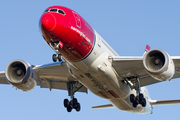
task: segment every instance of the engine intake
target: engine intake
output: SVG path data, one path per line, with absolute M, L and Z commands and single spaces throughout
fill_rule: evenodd
M 27 62 L 19 60 L 17 60 L 10 62 L 7 66 L 5 71 L 5 75 L 8 82 L 17 88 L 22 90 L 24 91 L 28 91 L 32 89 L 36 86 L 36 81 L 34 81 L 38 78 L 36 78 L 36 74 L 34 70 L 32 68 Z
M 148 73 L 154 78 L 158 80 L 163 81 L 170 80 L 173 76 L 175 71 L 174 64 L 171 58 L 168 53 L 162 50 L 158 49 L 153 49 L 151 50 L 145 54 L 143 61 L 144 66 Z

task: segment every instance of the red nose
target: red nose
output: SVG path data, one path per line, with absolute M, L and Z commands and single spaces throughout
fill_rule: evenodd
M 42 27 L 49 31 L 52 31 L 56 26 L 56 18 L 50 13 L 44 13 L 41 18 L 40 22 L 41 22 Z

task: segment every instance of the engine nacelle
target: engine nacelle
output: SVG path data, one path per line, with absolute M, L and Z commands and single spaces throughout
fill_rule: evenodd
M 11 62 L 7 65 L 5 72 L 5 74 L 7 81 L 15 87 L 22 90 L 23 91 L 28 91 L 32 89 L 36 86 L 36 82 L 35 80 L 37 79 L 35 71 L 33 70 L 31 66 L 27 62 L 19 60 L 15 60 Z
M 153 49 L 151 50 L 144 55 L 143 62 L 144 66 L 148 73 L 152 77 L 158 80 L 163 81 L 170 80 L 173 76 L 175 72 L 174 62 L 173 61 L 167 52 L 164 51 L 159 49 Z

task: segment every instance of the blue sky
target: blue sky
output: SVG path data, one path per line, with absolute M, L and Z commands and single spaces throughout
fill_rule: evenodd
M 68 7 L 76 11 L 110 44 L 119 55 L 124 56 L 142 56 L 146 44 L 150 45 L 153 48 L 159 48 L 165 50 L 172 56 L 180 56 L 180 51 L 179 46 L 180 42 L 180 18 L 179 14 L 180 8 L 180 0 L 153 0 L 149 1 L 141 0 L 127 0 L 129 1 L 121 0 L 90 0 L 71 0 L 33 0 L 29 1 L 19 0 L 14 1 L 12 0 L 1 0 L 0 5 L 0 71 L 4 71 L 7 64 L 13 60 L 17 59 L 21 59 L 26 61 L 33 65 L 51 63 L 52 61 L 51 57 L 54 52 L 46 43 L 43 39 L 39 27 L 39 19 L 44 10 L 48 7 L 54 5 L 59 5 Z M 164 106 L 154 106 L 154 113 L 147 115 L 141 115 L 124 112 L 117 109 L 110 109 L 92 110 L 91 107 L 98 105 L 107 104 L 110 102 L 96 96 L 90 92 L 88 94 L 76 93 L 75 97 L 77 97 L 81 104 L 82 108 L 78 114 L 74 109 L 71 113 L 67 113 L 62 103 L 63 103 L 64 98 L 69 98 L 67 95 L 67 91 L 57 90 L 52 90 L 50 93 L 49 89 L 40 89 L 38 86 L 30 92 L 23 92 L 14 88 L 9 85 L 0 85 L 0 119 L 5 120 L 10 120 L 14 119 L 21 120 L 53 120 L 82 119 L 91 120 L 102 119 L 104 120 L 127 119 L 152 120 L 161 119 L 168 120 L 172 118 L 175 119 L 179 118 L 180 105 Z M 148 87 L 152 99 L 180 99 L 179 89 L 180 79 L 176 79 L 171 82 L 164 82 L 149 86 Z

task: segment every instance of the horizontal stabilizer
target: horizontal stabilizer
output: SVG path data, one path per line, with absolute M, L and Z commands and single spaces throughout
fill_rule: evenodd
M 176 100 L 151 100 L 149 101 L 151 105 L 169 105 L 176 104 L 180 104 L 180 99 Z
M 109 108 L 113 108 L 115 107 L 111 104 L 108 104 L 106 105 L 95 106 L 91 108 L 93 109 L 102 109 Z

